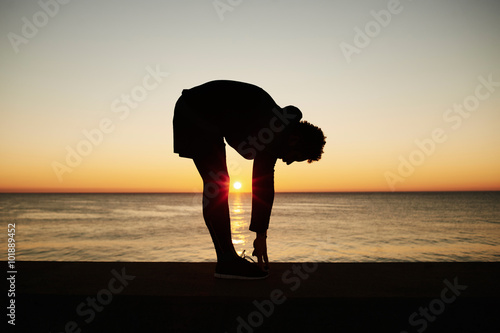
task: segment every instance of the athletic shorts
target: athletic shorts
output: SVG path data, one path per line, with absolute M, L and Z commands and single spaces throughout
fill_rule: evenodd
M 174 153 L 178 153 L 180 157 L 191 158 L 200 157 L 225 149 L 224 139 L 220 127 L 216 124 L 214 120 L 210 120 L 209 117 L 201 117 L 203 113 L 193 109 L 186 103 L 185 99 L 182 95 L 175 104 L 173 123 L 174 145 Z

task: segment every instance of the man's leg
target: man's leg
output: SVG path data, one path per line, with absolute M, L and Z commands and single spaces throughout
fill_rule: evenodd
M 230 218 L 228 201 L 229 185 L 229 177 L 226 164 L 225 147 L 220 145 L 216 150 L 202 157 L 198 157 L 193 159 L 196 166 L 203 180 L 204 185 L 203 192 L 203 215 L 213 241 L 217 255 L 218 262 L 225 261 L 229 261 L 235 258 L 237 254 L 232 243 L 231 236 Z

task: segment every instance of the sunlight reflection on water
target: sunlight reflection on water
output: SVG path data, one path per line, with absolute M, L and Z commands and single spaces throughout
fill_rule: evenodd
M 271 219 L 268 241 L 269 255 L 272 261 L 366 262 L 373 261 L 500 261 L 500 195 L 497 191 L 476 193 L 352 193 L 277 193 Z M 215 261 L 215 255 L 211 239 L 203 221 L 200 194 L 0 194 L 0 218 L 4 225 L 16 222 L 16 247 L 19 260 L 116 261 Z M 252 253 L 255 234 L 248 230 L 251 213 L 251 195 L 232 193 L 230 197 L 230 207 L 232 238 L 237 252 Z M 0 234 L 0 240 L 6 240 L 6 234 Z

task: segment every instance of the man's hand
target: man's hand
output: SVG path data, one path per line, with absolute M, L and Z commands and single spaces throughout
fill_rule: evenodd
M 267 236 L 266 232 L 262 233 L 257 233 L 256 239 L 255 239 L 253 244 L 254 246 L 254 250 L 252 254 L 252 255 L 257 257 L 259 267 L 264 270 L 267 271 L 269 270 L 269 262 L 267 252 L 267 241 L 266 243 Z

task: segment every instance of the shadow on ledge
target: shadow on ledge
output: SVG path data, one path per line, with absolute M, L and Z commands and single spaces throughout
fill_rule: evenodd
M 255 281 L 221 280 L 213 278 L 215 263 L 105 262 L 17 262 L 15 288 L 16 332 L 242 332 L 425 332 L 500 332 L 500 292 L 500 263 L 273 263 L 269 279 Z

